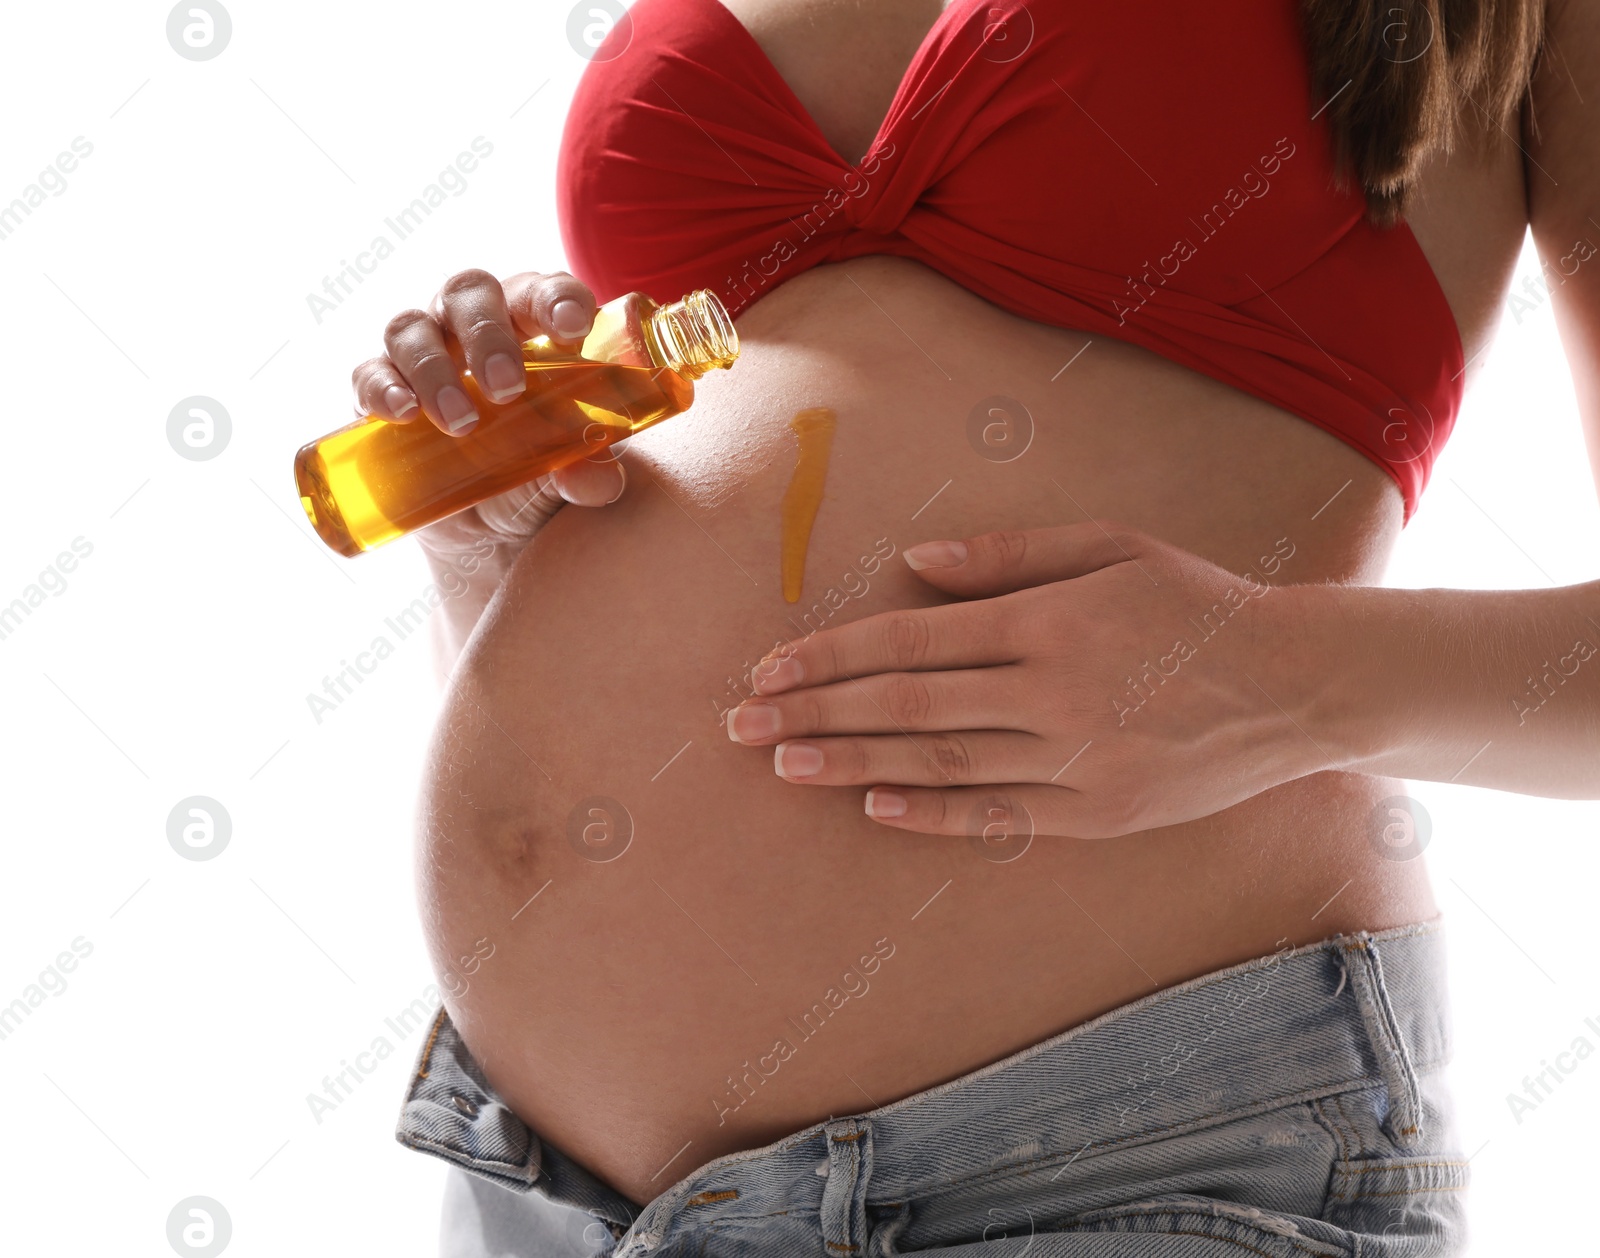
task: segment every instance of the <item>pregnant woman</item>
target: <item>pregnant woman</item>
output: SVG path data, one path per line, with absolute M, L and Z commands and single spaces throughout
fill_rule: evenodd
M 600 302 L 637 288 L 662 301 L 710 287 L 736 316 L 740 359 L 700 380 L 694 410 L 637 436 L 617 462 L 586 462 L 419 534 L 450 598 L 438 646 L 448 684 L 419 807 L 419 904 L 445 996 L 406 1097 L 398 1138 L 458 1166 L 446 1201 L 446 1253 L 1278 1255 L 1458 1253 L 1466 1172 L 1441 1075 L 1450 1050 L 1438 916 L 1419 852 L 1427 826 L 1391 775 L 1571 798 L 1600 798 L 1600 585 L 1502 593 L 1376 588 L 1491 338 L 1529 224 L 1545 266 L 1596 464 L 1600 456 L 1600 145 L 1600 17 L 1592 6 L 1473 0 L 1447 6 L 1239 0 L 1210 5 L 938 0 L 639 0 L 584 74 L 566 126 L 557 187 L 571 274 L 461 275 L 387 328 L 386 352 L 355 372 L 361 411 L 466 432 L 474 421 L 445 337 L 489 390 L 519 391 L 517 343 L 541 332 L 575 345 Z M 792 517 L 808 478 L 821 491 L 808 539 Z M 798 598 L 782 579 L 785 549 L 802 564 Z M 832 412 L 802 446 L 796 416 Z

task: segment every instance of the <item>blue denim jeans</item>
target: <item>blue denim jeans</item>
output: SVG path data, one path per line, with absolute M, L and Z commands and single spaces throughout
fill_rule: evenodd
M 540 1139 L 492 1093 L 442 1009 L 409 1087 L 396 1138 L 459 1166 L 446 1194 L 443 1240 L 445 1258 L 584 1255 L 724 1258 L 932 1253 L 986 1258 L 1139 1256 L 1412 1258 L 1459 1253 L 1464 1244 L 1463 1195 L 1469 1176 L 1456 1142 L 1443 1072 L 1449 1049 L 1443 942 L 1436 923 L 1341 937 L 1251 961 L 1156 993 L 961 1078 L 878 1109 L 817 1124 L 770 1145 L 707 1162 L 639 1209 Z

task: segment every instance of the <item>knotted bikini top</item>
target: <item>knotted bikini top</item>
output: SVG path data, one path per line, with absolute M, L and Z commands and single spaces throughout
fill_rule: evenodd
M 603 301 L 635 289 L 669 302 L 698 287 L 715 290 L 733 315 L 805 268 L 873 253 L 913 258 L 1006 310 L 1042 323 L 1130 341 L 1302 417 L 1366 454 L 1397 481 L 1408 521 L 1460 407 L 1463 351 L 1451 310 L 1409 227 L 1374 228 L 1357 187 L 1336 188 L 1324 100 L 1313 99 L 1295 0 L 1090 4 L 1077 0 L 952 0 L 921 43 L 866 156 L 854 166 L 836 152 L 755 40 L 720 0 L 637 0 L 586 68 L 567 117 L 557 171 L 558 211 L 570 269 Z

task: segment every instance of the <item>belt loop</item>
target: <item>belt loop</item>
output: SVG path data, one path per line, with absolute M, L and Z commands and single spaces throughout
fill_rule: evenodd
M 853 1118 L 826 1123 L 824 1130 L 828 1145 L 827 1173 L 820 1214 L 825 1253 L 837 1258 L 865 1255 L 867 1232 L 865 1204 L 867 1185 L 870 1178 L 872 1149 L 870 1123 L 863 1119 Z
M 1417 1075 L 1389 999 L 1379 949 L 1369 932 L 1341 938 L 1342 956 L 1389 1098 L 1389 1108 L 1382 1127 L 1394 1143 L 1404 1149 L 1416 1146 L 1422 1139 L 1422 1106 Z

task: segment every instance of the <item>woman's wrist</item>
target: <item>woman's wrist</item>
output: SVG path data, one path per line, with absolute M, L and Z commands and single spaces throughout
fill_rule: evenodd
M 1491 591 L 1389 588 L 1335 585 L 1283 587 L 1285 615 L 1272 631 L 1299 639 L 1279 654 L 1278 683 L 1292 699 L 1284 705 L 1322 750 L 1328 769 L 1484 786 L 1544 795 L 1591 798 L 1600 788 L 1600 644 L 1600 583 L 1545 590 Z
M 440 589 L 447 595 L 463 583 L 493 589 L 499 585 L 526 544 L 527 539 L 518 539 L 516 543 L 484 533 L 480 535 L 469 545 L 445 545 L 419 540 L 419 546 Z
M 436 602 L 431 633 L 436 676 L 441 683 L 446 679 L 487 606 L 507 576 L 527 541 L 514 544 L 484 535 L 467 548 L 418 543 L 427 561 L 435 593 L 429 602 Z
M 1410 592 L 1352 585 L 1325 584 L 1281 587 L 1273 595 L 1286 614 L 1272 628 L 1287 640 L 1277 656 L 1279 685 L 1289 698 L 1284 704 L 1308 742 L 1313 743 L 1325 769 L 1362 772 L 1419 739 L 1419 702 L 1413 688 L 1420 681 L 1413 652 L 1417 637 Z

